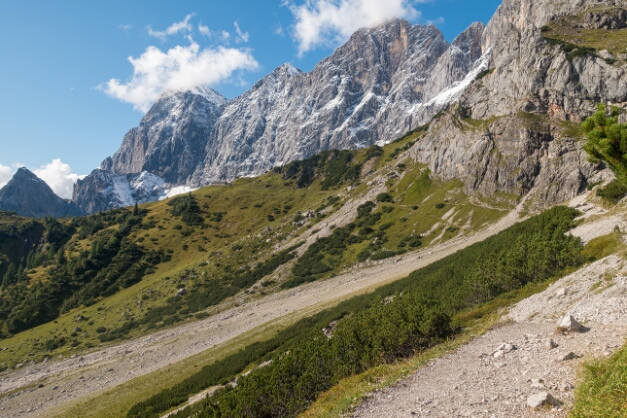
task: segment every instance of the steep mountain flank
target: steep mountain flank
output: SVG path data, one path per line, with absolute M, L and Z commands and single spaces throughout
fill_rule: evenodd
M 0 191 L 0 210 L 11 212 L 15 212 L 21 216 L 38 218 L 50 216 L 54 217 L 77 216 L 84 214 L 75 205 L 66 201 L 55 194 L 47 184 L 33 173 L 24 167 L 18 169 L 13 178 Z

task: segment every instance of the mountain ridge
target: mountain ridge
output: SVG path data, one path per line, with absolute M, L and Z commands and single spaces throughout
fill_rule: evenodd
M 166 111 L 167 94 L 147 113 L 138 127 L 128 132 L 118 152 L 101 163 L 100 170 L 112 172 L 104 175 L 98 171 L 77 183 L 73 200 L 90 212 L 116 207 L 124 199 L 100 197 L 112 186 L 99 183 L 97 176 L 137 175 L 143 170 L 162 178 L 168 186 L 186 186 L 195 188 L 215 182 L 259 175 L 277 165 L 282 165 L 331 148 L 354 149 L 378 143 L 388 143 L 428 120 L 445 106 L 445 102 L 432 103 L 428 106 L 415 106 L 435 97 L 443 89 L 453 86 L 462 81 L 480 54 L 480 39 L 484 26 L 480 23 L 473 24 L 450 45 L 434 25 L 413 25 L 396 18 L 375 28 L 360 29 L 343 45 L 308 72 L 302 72 L 289 63 L 283 64 L 254 84 L 250 90 L 226 103 L 218 103 L 205 124 L 181 117 L 176 120 Z M 194 158 L 188 158 L 186 153 L 175 150 L 172 144 L 182 137 L 172 133 L 171 141 L 164 137 L 169 132 L 191 132 L 193 139 L 184 145 L 194 144 Z M 183 113 L 198 114 L 197 107 L 201 99 L 194 101 L 192 92 L 176 94 L 188 96 Z M 198 152 L 201 137 L 207 142 L 202 150 Z M 168 129 L 149 129 L 151 123 Z

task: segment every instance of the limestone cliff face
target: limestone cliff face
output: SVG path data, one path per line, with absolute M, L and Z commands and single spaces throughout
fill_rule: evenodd
M 426 138 L 411 151 L 414 160 L 429 165 L 435 175 L 445 178 L 459 178 L 465 182 L 466 192 L 491 195 L 498 191 L 516 194 L 522 196 L 531 191 L 539 207 L 561 202 L 582 192 L 588 183 L 607 174 L 602 171 L 603 167 L 591 164 L 582 150 L 582 135 L 577 126 L 583 118 L 594 111 L 596 103 L 603 102 L 625 106 L 627 99 L 627 78 L 625 61 L 608 60 L 594 53 L 571 56 L 559 45 L 544 38 L 541 27 L 568 15 L 584 16 L 584 21 L 591 22 L 595 13 L 586 11 L 594 2 L 535 0 L 531 1 L 505 0 L 485 30 L 482 43 L 482 51 L 492 51 L 489 63 L 490 73 L 475 81 L 465 89 L 458 103 L 432 124 Z M 617 11 L 618 17 L 605 18 L 611 25 L 620 26 L 622 12 Z M 624 1 L 614 1 L 612 5 L 623 6 Z
M 142 119 L 139 126 L 130 130 L 125 136 L 120 149 L 111 157 L 103 161 L 100 168 L 118 175 L 134 174 L 145 171 L 163 178 L 166 182 L 176 184 L 185 183 L 197 167 L 202 161 L 206 140 L 222 112 L 227 100 L 216 91 L 200 87 L 188 92 L 166 93 L 155 103 Z

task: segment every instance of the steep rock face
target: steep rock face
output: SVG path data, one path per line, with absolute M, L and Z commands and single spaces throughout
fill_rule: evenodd
M 480 119 L 488 117 L 505 115 L 519 109 L 537 113 L 548 112 L 560 118 L 577 122 L 594 108 L 595 103 L 602 102 L 621 103 L 627 100 L 627 87 L 624 65 L 610 65 L 601 57 L 587 55 L 569 60 L 566 52 L 562 51 L 560 45 L 552 45 L 542 36 L 541 27 L 562 16 L 580 13 L 595 3 L 575 0 L 557 2 L 546 0 L 523 1 L 515 0 L 506 0 L 487 26 L 482 46 L 484 50 L 491 48 L 500 51 L 492 55 L 490 66 L 495 72 L 466 91 L 467 102 L 473 106 L 473 117 Z M 626 5 L 625 1 L 615 0 L 603 4 Z
M 200 87 L 190 91 L 165 94 L 157 101 L 142 119 L 138 127 L 132 129 L 126 134 L 119 150 L 112 156 L 103 161 L 100 168 L 118 175 L 134 174 L 146 171 L 162 178 L 169 183 L 185 183 L 202 160 L 207 139 L 228 100 L 213 90 Z
M 26 168 L 23 167 L 17 170 L 13 177 L 0 191 L 0 210 L 9 211 L 14 211 L 21 216 L 38 218 L 50 216 L 54 217 L 77 216 L 84 214 L 72 203 L 68 202 L 56 195 L 46 183 Z
M 261 174 L 273 166 L 300 159 L 330 148 L 351 149 L 367 146 L 377 142 L 388 142 L 427 121 L 447 104 L 443 101 L 426 105 L 436 96 L 464 79 L 481 53 L 481 37 L 484 25 L 475 24 L 450 46 L 435 26 L 413 26 L 402 20 L 394 20 L 376 28 L 359 30 L 329 57 L 321 62 L 309 73 L 304 73 L 289 64 L 283 65 L 261 80 L 249 91 L 229 103 L 212 131 L 205 149 L 205 160 L 194 175 L 192 183 L 197 186 L 207 184 L 214 180 Z
M 427 135 L 411 152 L 415 160 L 427 164 L 438 177 L 463 179 L 467 193 L 493 194 L 498 191 L 523 196 L 530 191 L 540 207 L 564 201 L 582 191 L 588 183 L 607 174 L 601 171 L 602 166 L 590 164 L 581 148 L 581 134 L 577 126 L 585 116 L 591 113 L 598 102 L 624 104 L 627 100 L 627 79 L 625 63 L 613 65 L 593 54 L 571 57 L 558 45 L 550 43 L 542 35 L 541 27 L 562 16 L 582 13 L 594 4 L 590 2 L 537 0 L 531 1 L 505 0 L 485 30 L 482 45 L 483 51 L 492 51 L 489 66 L 492 72 L 470 84 L 461 96 L 459 103 L 431 126 Z M 609 2 L 619 6 L 625 5 L 623 1 Z M 477 120 L 484 121 L 478 128 Z
M 87 213 L 95 213 L 115 208 L 155 201 L 167 194 L 166 185 L 163 179 L 147 172 L 135 174 L 117 175 L 108 170 L 96 169 L 88 176 L 78 181 L 74 188 L 73 203 Z

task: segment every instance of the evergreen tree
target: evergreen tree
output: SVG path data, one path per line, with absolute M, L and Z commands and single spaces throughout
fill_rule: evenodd
M 5 288 L 10 284 L 14 282 L 16 278 L 17 270 L 17 269 L 13 263 L 11 263 L 8 268 L 3 278 L 2 287 Z

